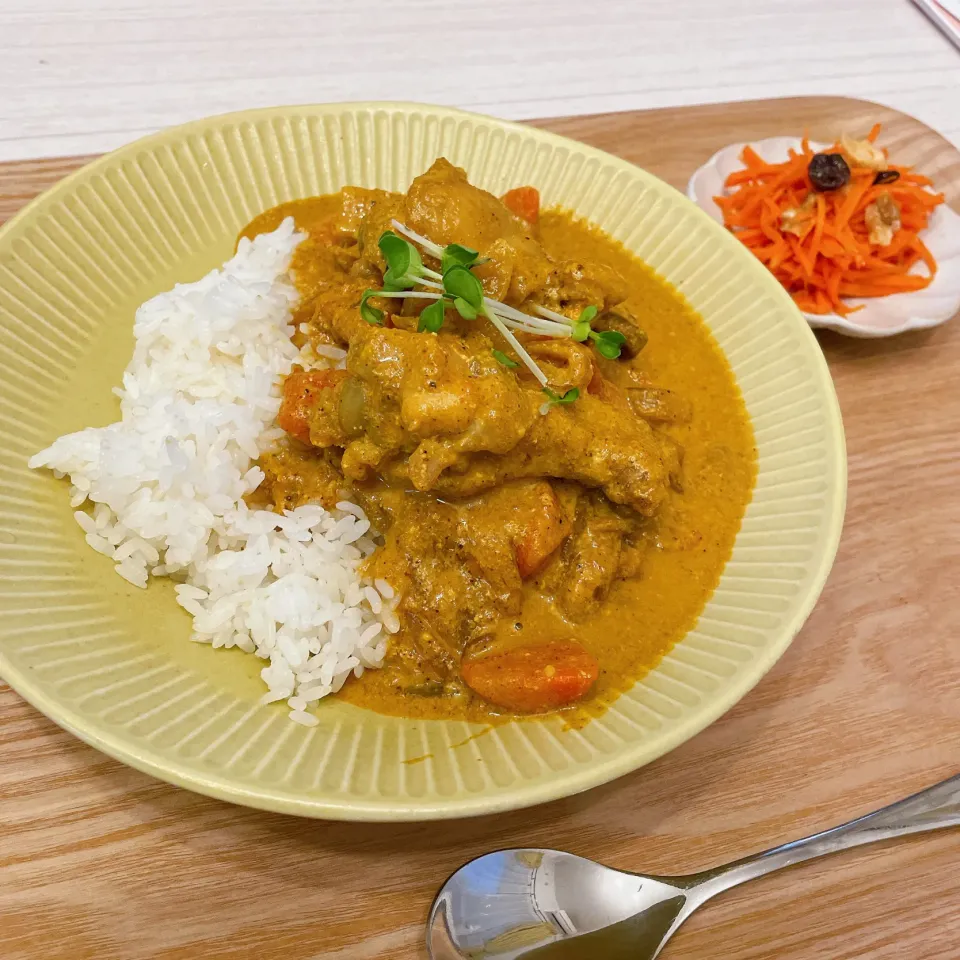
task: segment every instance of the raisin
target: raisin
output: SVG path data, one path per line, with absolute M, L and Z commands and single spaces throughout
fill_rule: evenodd
M 890 184 L 898 180 L 901 177 L 899 171 L 893 170 L 883 170 L 877 172 L 873 181 L 874 185 Z
M 808 174 L 815 189 L 819 191 L 830 191 L 838 189 L 848 183 L 851 175 L 849 167 L 842 155 L 838 153 L 828 154 L 818 153 L 813 156 L 808 167 Z

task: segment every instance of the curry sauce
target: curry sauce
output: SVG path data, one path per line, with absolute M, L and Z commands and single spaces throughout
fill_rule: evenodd
M 561 650 L 573 640 L 597 666 L 588 693 L 566 708 L 572 721 L 598 712 L 652 667 L 691 628 L 717 584 L 752 492 L 757 467 L 752 428 L 731 370 L 703 321 L 677 290 L 601 231 L 556 209 L 520 218 L 447 165 L 409 196 L 349 188 L 339 194 L 285 204 L 258 217 L 243 232 L 249 236 L 271 229 L 290 214 L 308 237 L 296 251 L 291 270 L 302 297 L 295 316 L 301 342 L 347 348 L 346 371 L 329 371 L 288 391 L 280 422 L 293 437 L 282 451 L 263 459 L 267 479 L 259 495 L 282 509 L 315 499 L 330 505 L 347 489 L 386 538 L 364 573 L 388 580 L 402 595 L 400 632 L 392 637 L 384 667 L 348 680 L 338 697 L 385 714 L 493 722 L 533 708 L 509 709 L 466 671 L 514 651 Z M 475 269 L 487 295 L 520 307 L 542 302 L 573 317 L 586 303 L 601 303 L 600 317 L 629 333 L 620 359 L 601 358 L 586 345 L 526 336 L 524 342 L 561 393 L 576 384 L 577 402 L 541 413 L 539 386 L 520 366 L 508 369 L 490 355 L 510 348 L 482 317 L 466 322 L 450 310 L 439 334 L 415 331 L 422 301 L 384 300 L 385 326 L 372 328 L 358 317 L 360 295 L 381 284 L 384 268 L 374 242 L 398 215 L 438 243 L 466 243 L 489 258 Z

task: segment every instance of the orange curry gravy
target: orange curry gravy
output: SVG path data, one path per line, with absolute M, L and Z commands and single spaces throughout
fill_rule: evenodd
M 729 366 L 705 325 L 677 290 L 601 231 L 558 210 L 511 213 L 497 199 L 469 185 L 462 172 L 441 160 L 404 195 L 348 187 L 339 194 L 296 201 L 263 213 L 243 231 L 248 237 L 274 228 L 290 214 L 307 237 L 295 253 L 291 271 L 302 297 L 294 321 L 307 326 L 299 338 L 349 348 L 347 370 L 309 394 L 299 440 L 262 462 L 268 479 L 257 496 L 281 509 L 316 499 L 329 504 L 347 487 L 387 539 L 368 563 L 367 575 L 385 578 L 402 593 L 401 631 L 391 639 L 385 666 L 348 680 L 338 697 L 386 714 L 491 722 L 536 709 L 536 702 L 512 710 L 478 695 L 461 673 L 461 662 L 540 644 L 574 642 L 599 664 L 598 678 L 583 698 L 564 708 L 573 723 L 595 715 L 648 670 L 691 628 L 719 580 L 755 485 L 756 460 L 751 423 Z M 540 342 L 536 356 L 560 392 L 575 382 L 579 363 L 587 363 L 577 402 L 528 416 L 544 398 L 528 373 L 490 361 L 491 350 L 511 351 L 486 318 L 464 321 L 449 308 L 440 334 L 415 332 L 422 301 L 379 300 L 389 315 L 383 328 L 359 320 L 358 300 L 365 287 L 380 288 L 383 264 L 375 243 L 393 216 L 440 244 L 462 242 L 491 260 L 476 269 L 488 295 L 517 306 L 537 302 L 576 316 L 585 304 L 603 302 L 617 324 L 630 326 L 632 354 L 612 361 L 568 340 L 560 359 Z M 451 437 L 485 437 L 444 469 L 412 450 L 430 433 L 449 448 Z M 578 460 L 591 443 L 620 466 L 611 470 Z M 530 425 L 513 450 L 497 431 L 514 429 L 518 419 Z M 436 378 L 409 388 L 426 368 L 447 370 L 438 388 Z M 430 392 L 415 417 L 409 413 L 427 388 L 453 393 L 443 402 Z M 541 531 L 545 496 L 556 528 Z M 485 414 L 509 402 L 501 422 Z M 397 394 L 397 365 L 409 393 Z M 532 276 L 532 294 L 515 280 Z M 536 554 L 545 536 L 549 557 Z

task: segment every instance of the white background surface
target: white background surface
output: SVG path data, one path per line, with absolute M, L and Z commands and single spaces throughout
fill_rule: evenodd
M 877 100 L 917 116 L 960 145 L 960 54 L 908 0 L 460 0 L 299 0 L 150 0 L 0 0 L 0 160 L 100 152 L 165 126 L 214 113 L 262 105 L 369 99 L 408 99 L 459 106 L 517 119 L 800 94 L 839 94 Z

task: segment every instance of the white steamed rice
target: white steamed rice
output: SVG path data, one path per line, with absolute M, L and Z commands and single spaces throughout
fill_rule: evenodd
M 193 639 L 220 647 L 237 647 L 271 662 L 260 673 L 268 689 L 263 701 L 287 700 L 293 719 L 311 726 L 317 722 L 308 708 L 365 668 L 380 666 L 386 650 L 386 634 L 397 630 L 394 592 L 385 581 L 365 582 L 356 568 L 377 546 L 362 509 L 344 500 L 333 512 L 311 504 L 283 514 L 248 507 L 243 498 L 260 484 L 264 474 L 251 463 L 283 435 L 274 423 L 280 402 L 280 380 L 301 357 L 291 342 L 291 310 L 298 296 L 287 275 L 291 257 L 301 238 L 289 218 L 275 232 L 241 242 L 234 258 L 196 283 L 180 284 L 140 306 L 134 322 L 135 351 L 119 389 L 122 419 L 104 428 L 89 428 L 60 438 L 29 461 L 31 468 L 47 467 L 72 480 L 71 501 L 89 546 L 114 560 L 118 575 L 143 588 L 151 575 L 174 577 L 178 602 L 194 617 Z M 342 350 L 308 358 L 314 364 L 342 363 Z

